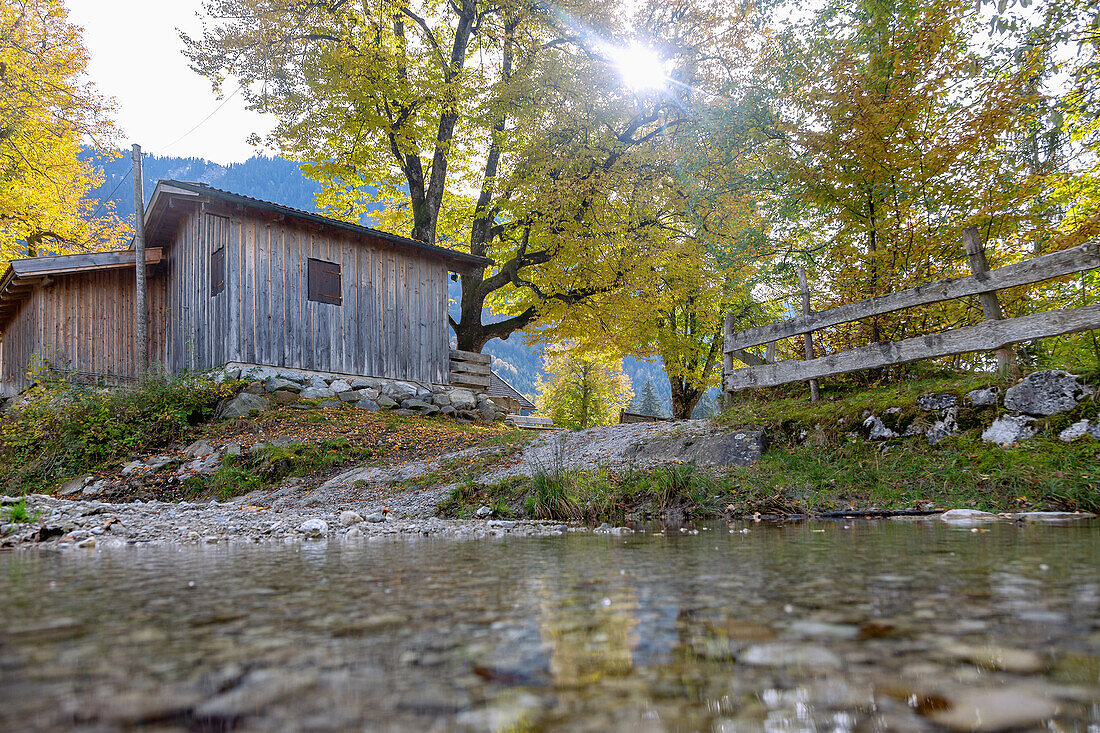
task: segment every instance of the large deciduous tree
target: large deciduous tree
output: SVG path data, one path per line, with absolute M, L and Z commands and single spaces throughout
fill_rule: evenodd
M 459 348 L 478 351 L 492 338 L 503 338 L 564 306 L 620 286 L 627 268 L 637 264 L 625 235 L 649 224 L 633 210 L 654 183 L 649 153 L 686 118 L 674 95 L 638 100 L 623 85 L 612 62 L 616 48 L 629 42 L 612 4 L 582 0 L 550 5 L 520 0 L 483 3 L 472 0 L 384 0 L 372 3 L 349 0 L 206 0 L 207 23 L 201 38 L 184 37 L 193 67 L 220 85 L 228 75 L 240 79 L 250 106 L 274 114 L 279 122 L 267 142 L 285 155 L 308 162 L 304 170 L 324 185 L 318 203 L 336 215 L 358 220 L 372 201 L 386 203 L 379 224 L 422 240 L 492 258 L 497 265 L 463 275 L 459 318 L 452 320 Z M 504 301 L 511 307 L 507 318 L 492 323 L 482 318 L 485 306 Z
M 84 78 L 88 56 L 82 44 L 80 28 L 69 22 L 62 0 L 6 0 L 0 7 L 0 270 L 13 258 L 102 248 L 117 243 L 127 229 L 109 210 L 94 220 L 89 217 L 93 203 L 83 197 L 103 181 L 100 172 L 79 157 L 82 145 L 105 145 L 111 142 L 110 106 Z

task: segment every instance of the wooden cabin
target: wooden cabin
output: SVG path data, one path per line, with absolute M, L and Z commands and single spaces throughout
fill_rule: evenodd
M 134 330 L 135 262 L 133 250 L 14 260 L 0 279 L 0 389 L 3 395 L 16 394 L 28 385 L 27 369 L 36 364 L 104 381 L 125 381 L 161 364 L 169 374 L 213 369 L 231 362 L 435 384 L 451 383 L 447 276 L 492 264 L 490 260 L 194 183 L 160 180 L 145 212 L 149 314 L 150 364 L 137 364 Z
M 517 390 L 494 370 L 490 372 L 490 384 L 486 393 L 490 397 L 498 404 L 506 408 L 511 415 L 532 416 L 537 407 L 528 398 Z

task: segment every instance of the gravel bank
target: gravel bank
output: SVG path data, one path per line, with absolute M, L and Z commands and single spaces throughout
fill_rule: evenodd
M 389 513 L 357 511 L 345 508 L 293 508 L 277 510 L 239 502 L 150 502 L 108 503 L 96 501 L 74 501 L 39 495 L 25 496 L 30 522 L 0 526 L 0 547 L 32 546 L 64 550 L 88 549 L 143 544 L 252 543 L 269 541 L 282 542 L 395 538 L 442 537 L 473 539 L 506 536 L 554 536 L 586 529 L 554 522 L 486 520 L 441 520 L 433 517 L 395 520 Z M 0 497 L 0 503 L 12 504 L 22 497 Z

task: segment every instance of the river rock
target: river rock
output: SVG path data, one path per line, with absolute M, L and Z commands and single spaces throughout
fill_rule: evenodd
M 1004 405 L 1008 409 L 1033 415 L 1046 416 L 1072 411 L 1083 398 L 1091 394 L 1093 390 L 1079 381 L 1077 377 L 1062 370 L 1046 370 L 1030 374 L 1017 384 L 1006 391 Z
M 264 412 L 273 409 L 274 403 L 265 397 L 247 392 L 242 392 L 235 397 L 224 401 L 219 405 L 216 416 L 223 419 L 245 417 L 251 415 L 253 411 Z
M 382 512 L 375 512 L 367 515 L 363 520 L 370 523 L 377 523 L 384 522 L 386 518 Z
M 842 660 L 835 654 L 822 646 L 794 643 L 771 643 L 751 646 L 745 649 L 737 660 L 742 663 L 756 666 L 797 667 L 824 670 L 835 670 L 842 667 Z
M 1017 520 L 1027 522 L 1065 523 L 1066 522 L 1095 518 L 1098 515 L 1088 512 L 1025 512 L 1017 515 Z
M 957 402 L 956 397 L 949 393 L 931 393 L 918 396 L 916 401 L 917 407 L 923 411 L 930 412 L 948 409 L 956 406 Z
M 995 386 L 974 390 L 966 393 L 965 397 L 972 407 L 981 407 L 996 406 L 998 402 L 999 392 L 999 388 Z
M 690 463 L 700 467 L 741 466 L 751 465 L 759 461 L 766 447 L 765 433 L 760 430 L 738 430 L 727 433 L 680 436 L 671 435 L 655 437 L 633 445 L 624 452 L 627 459 L 643 455 L 647 461 L 659 463 Z
M 355 511 L 345 510 L 339 516 L 339 522 L 342 527 L 350 527 L 363 521 L 363 517 Z
M 1037 725 L 1057 714 L 1059 707 L 1055 702 L 1029 687 L 1017 686 L 1006 686 L 994 688 L 972 689 L 952 689 L 940 694 L 947 706 L 932 706 L 925 715 L 935 723 L 955 731 L 997 731 Z
M 492 515 L 493 511 L 489 506 L 482 506 L 476 511 L 476 515 L 480 518 L 486 518 Z
M 58 492 L 60 496 L 68 496 L 80 492 L 84 487 L 91 477 L 82 477 L 63 483 Z
M 299 525 L 298 531 L 310 537 L 319 537 L 328 533 L 328 525 L 324 520 L 317 518 L 312 518 L 306 520 Z
M 948 644 L 942 651 L 953 660 L 968 662 L 984 669 L 996 670 L 1016 674 L 1034 674 L 1048 667 L 1048 660 L 1041 654 L 1030 650 L 990 645 L 976 645 L 954 642 Z
M 949 523 L 968 525 L 993 521 L 999 521 L 1004 518 L 999 515 L 979 510 L 967 509 L 954 509 L 945 512 L 939 516 L 940 520 Z
M 981 436 L 985 442 L 994 443 L 1004 447 L 1008 447 L 1035 436 L 1037 430 L 1033 425 L 1036 419 L 1025 416 L 1001 416 L 984 431 Z

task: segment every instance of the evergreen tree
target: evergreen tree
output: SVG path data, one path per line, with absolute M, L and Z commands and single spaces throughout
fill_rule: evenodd
M 641 393 L 632 406 L 632 411 L 636 413 L 658 417 L 663 415 L 659 401 L 652 383 L 650 380 L 646 380 L 645 384 Z

